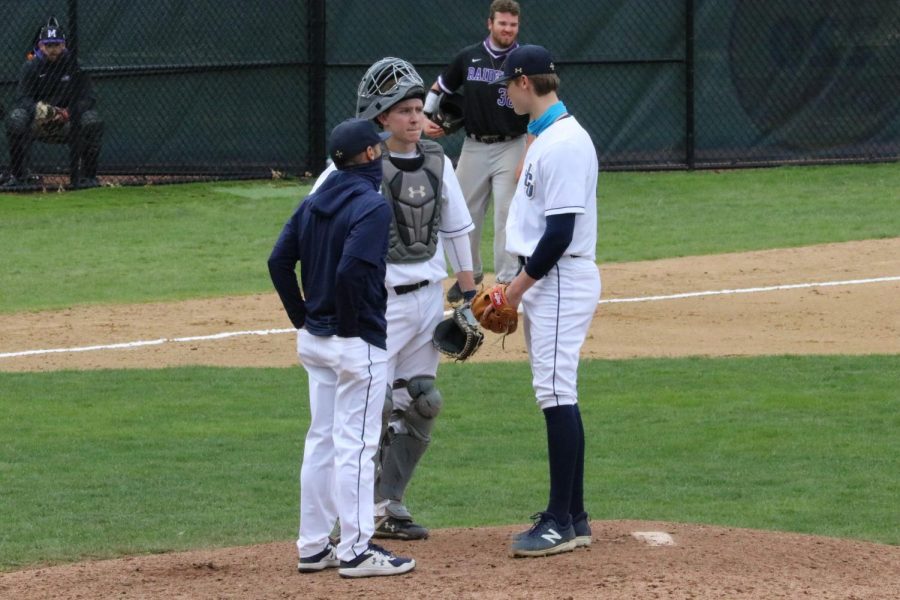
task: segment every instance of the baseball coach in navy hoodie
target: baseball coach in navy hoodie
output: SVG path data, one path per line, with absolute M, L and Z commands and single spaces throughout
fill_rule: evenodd
M 311 572 L 337 566 L 343 578 L 401 574 L 414 569 L 415 560 L 396 556 L 369 541 L 374 531 L 374 455 L 379 441 L 386 384 L 386 306 L 385 271 L 391 216 L 389 204 L 378 191 L 382 180 L 381 143 L 389 134 L 378 133 L 371 121 L 350 118 L 334 128 L 329 139 L 328 151 L 337 168 L 316 191 L 306 198 L 286 223 L 268 259 L 269 273 L 289 318 L 298 331 L 297 354 L 308 374 L 311 419 L 305 442 L 300 477 L 300 523 L 297 544 L 299 556 L 298 571 Z M 328 536 L 337 518 L 341 523 L 341 540 L 335 547 Z M 294 271 L 300 263 L 300 286 Z

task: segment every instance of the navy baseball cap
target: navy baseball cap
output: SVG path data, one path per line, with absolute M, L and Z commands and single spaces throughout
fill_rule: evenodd
M 509 53 L 503 65 L 503 75 L 491 83 L 496 84 L 501 84 L 523 75 L 556 74 L 555 65 L 549 52 L 545 47 L 534 45 L 521 45 Z
M 330 157 L 339 168 L 352 158 L 371 146 L 377 146 L 392 135 L 387 132 L 379 132 L 372 121 L 355 118 L 350 118 L 337 125 L 332 131 L 328 143 L 328 152 Z
M 55 18 L 51 17 L 46 26 L 42 27 L 39 34 L 39 41 L 45 43 L 64 43 L 66 39 L 63 29 L 59 25 Z

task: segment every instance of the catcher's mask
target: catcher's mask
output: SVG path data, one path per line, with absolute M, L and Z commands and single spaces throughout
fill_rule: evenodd
M 366 72 L 359 84 L 356 113 L 358 118 L 367 119 L 373 119 L 399 102 L 412 98 L 425 99 L 425 89 L 423 80 L 409 62 L 395 57 L 386 57 L 373 64 Z
M 464 126 L 465 120 L 463 98 L 461 94 L 455 93 L 450 94 L 442 93 L 439 100 L 438 107 L 434 114 L 430 117 L 432 121 L 441 127 L 447 135 L 454 133 Z

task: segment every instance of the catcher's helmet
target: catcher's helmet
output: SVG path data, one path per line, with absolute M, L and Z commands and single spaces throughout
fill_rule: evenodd
M 358 92 L 356 113 L 358 118 L 367 119 L 372 119 L 401 101 L 412 98 L 425 99 L 425 89 L 423 80 L 409 62 L 395 57 L 386 57 L 373 64 L 367 71 L 360 82 Z
M 433 122 L 441 127 L 447 135 L 454 133 L 464 126 L 465 120 L 463 98 L 462 94 L 454 93 L 451 94 L 443 93 L 439 96 L 438 106 L 434 113 L 429 117 Z

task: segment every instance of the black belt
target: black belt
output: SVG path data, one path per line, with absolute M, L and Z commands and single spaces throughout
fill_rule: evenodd
M 467 137 L 479 142 L 489 144 L 510 141 L 519 137 L 522 134 L 516 135 L 486 135 L 468 134 Z
M 519 267 L 525 267 L 530 260 L 531 258 L 529 255 L 528 257 L 522 256 L 518 256 Z M 578 258 L 581 256 L 572 254 L 567 256 L 574 258 Z
M 393 289 L 397 295 L 401 295 L 409 293 L 419 289 L 426 286 L 430 284 L 430 280 L 424 280 L 417 283 L 407 285 L 395 286 Z

